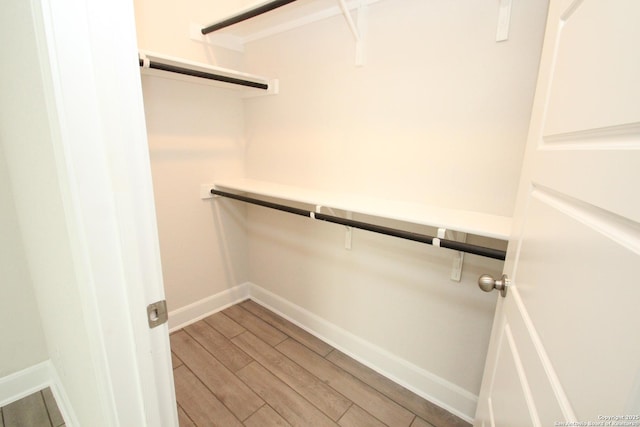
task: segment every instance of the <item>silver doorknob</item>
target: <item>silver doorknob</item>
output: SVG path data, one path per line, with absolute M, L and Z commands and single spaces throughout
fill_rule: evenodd
M 485 292 L 489 292 L 494 289 L 499 290 L 502 297 L 505 297 L 507 293 L 507 288 L 510 284 L 510 280 L 509 280 L 507 275 L 503 274 L 500 280 L 495 280 L 492 276 L 487 274 L 484 274 L 479 277 L 478 282 L 479 288 Z

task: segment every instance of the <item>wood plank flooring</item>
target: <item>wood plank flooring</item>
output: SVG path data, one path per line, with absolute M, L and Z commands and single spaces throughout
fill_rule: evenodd
M 60 412 L 50 389 L 47 388 L 0 408 L 0 427 L 63 427 L 65 423 Z
M 468 423 L 412 393 L 366 367 L 279 316 L 249 299 L 170 335 L 180 426 L 263 427 L 275 426 L 408 427 L 470 427 Z

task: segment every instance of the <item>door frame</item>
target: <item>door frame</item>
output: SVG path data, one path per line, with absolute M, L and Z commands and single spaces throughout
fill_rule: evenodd
M 146 305 L 164 298 L 157 227 L 138 63 L 133 4 L 128 0 L 101 2 L 62 0 L 31 0 L 40 61 L 55 154 L 76 272 L 80 282 L 80 298 L 91 343 L 92 362 L 101 392 L 101 404 L 108 417 L 104 424 L 178 426 L 167 324 L 149 330 L 147 323 Z

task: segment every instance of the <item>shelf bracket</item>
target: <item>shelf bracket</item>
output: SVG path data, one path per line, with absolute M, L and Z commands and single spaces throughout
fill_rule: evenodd
M 352 246 L 352 227 L 348 226 L 345 226 L 346 231 L 345 232 L 345 250 L 351 250 Z M 353 213 L 350 211 L 346 211 L 346 219 L 353 220 Z M 315 209 L 315 213 L 321 213 L 323 206 L 321 205 L 316 205 Z M 335 211 L 329 207 L 325 207 L 331 215 L 336 216 Z M 315 218 L 315 214 L 312 212 L 311 218 Z
M 352 18 L 345 0 L 338 0 L 339 5 L 356 42 L 360 39 L 359 32 Z
M 439 247 L 440 247 L 440 240 L 443 239 L 465 243 L 466 241 L 467 233 L 461 232 L 456 232 L 443 228 L 438 228 L 437 235 L 433 240 L 433 245 Z M 465 253 L 461 251 L 456 251 L 454 255 L 450 280 L 460 282 L 464 260 Z
M 364 45 L 365 15 L 366 9 L 365 2 L 361 0 L 357 8 L 357 20 L 355 23 L 354 21 L 345 0 L 338 0 L 338 3 L 356 43 L 356 54 L 355 60 L 356 66 L 364 66 Z
M 356 41 L 356 55 L 355 62 L 356 66 L 361 67 L 365 65 L 365 50 L 366 42 L 365 44 L 366 34 L 366 17 L 368 9 L 364 1 L 361 1 L 358 7 L 357 16 L 357 25 L 359 37 Z
M 345 237 L 345 249 L 347 250 L 351 250 L 352 248 L 352 227 L 346 226 Z M 346 214 L 346 218 L 350 220 L 353 219 L 353 214 L 351 211 L 347 211 Z
M 499 42 L 508 40 L 509 28 L 510 24 L 512 0 L 499 0 L 498 21 L 496 35 L 496 42 Z
M 461 280 L 462 268 L 463 268 L 465 253 L 461 251 L 457 251 L 454 255 L 450 280 L 458 282 L 462 281 Z M 461 232 L 455 232 L 451 230 L 446 230 L 445 234 L 450 240 L 454 240 L 460 242 L 466 243 L 467 233 Z

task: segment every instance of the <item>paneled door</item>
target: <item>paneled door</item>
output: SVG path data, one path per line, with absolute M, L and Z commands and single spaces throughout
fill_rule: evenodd
M 551 0 L 540 68 L 511 239 L 504 271 L 511 281 L 505 298 L 500 296 L 474 426 L 509 426 L 614 425 L 640 426 L 640 0 Z

